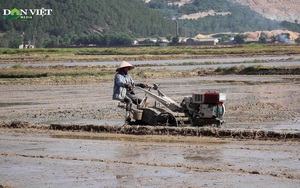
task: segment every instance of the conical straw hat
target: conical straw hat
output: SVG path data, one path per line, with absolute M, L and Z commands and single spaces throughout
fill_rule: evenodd
M 122 61 L 119 66 L 116 70 L 117 71 L 122 68 L 126 67 L 130 67 L 130 71 L 131 70 L 135 67 L 133 65 L 125 61 Z

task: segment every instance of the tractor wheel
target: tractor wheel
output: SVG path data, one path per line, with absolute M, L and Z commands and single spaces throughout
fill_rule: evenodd
M 178 126 L 178 124 L 176 118 L 171 114 L 167 112 L 163 112 L 156 116 L 155 125 L 164 126 Z

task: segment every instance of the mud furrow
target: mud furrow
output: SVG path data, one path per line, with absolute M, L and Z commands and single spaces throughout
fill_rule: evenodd
M 157 163 L 143 162 L 133 161 L 135 162 L 129 161 L 114 160 L 100 159 L 93 158 L 89 159 L 88 158 L 68 157 L 59 156 L 43 155 L 38 155 L 16 154 L 12 154 L 2 153 L 1 156 L 6 157 L 16 157 L 35 158 L 65 160 L 86 161 L 97 162 L 111 164 L 121 164 L 134 165 L 153 166 L 171 168 L 183 168 L 200 172 L 217 172 L 215 171 L 224 172 L 232 172 L 250 174 L 254 174 L 267 176 L 271 176 L 284 179 L 289 179 L 300 180 L 300 177 L 291 174 L 283 173 L 284 174 L 266 172 L 253 170 L 239 169 L 230 168 L 222 166 L 222 168 L 214 167 L 206 167 L 194 166 L 182 164 L 175 164 Z
M 91 124 L 87 125 L 79 124 L 56 124 L 46 125 L 34 124 L 27 122 L 14 121 L 12 122 L 1 122 L 0 127 L 4 128 L 25 129 L 40 129 L 47 130 L 70 131 L 77 131 L 103 133 L 115 133 L 119 134 L 142 135 L 164 135 L 183 136 L 206 137 L 225 138 L 242 139 L 265 140 L 285 140 L 300 141 L 300 132 L 296 131 L 292 132 L 282 131 L 254 130 L 248 129 L 240 129 L 236 130 L 220 128 L 210 127 L 176 127 L 154 126 L 137 126 L 139 125 L 131 126 L 128 125 L 124 126 L 102 125 L 95 125 Z

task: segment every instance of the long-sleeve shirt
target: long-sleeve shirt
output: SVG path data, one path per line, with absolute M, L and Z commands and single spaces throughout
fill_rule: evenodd
M 114 81 L 113 94 L 112 99 L 115 100 L 123 100 L 128 92 L 129 92 L 128 88 L 126 88 L 126 85 L 129 83 L 134 87 L 139 85 L 139 83 L 136 83 L 127 72 L 127 75 L 125 72 L 119 71 L 115 76 Z

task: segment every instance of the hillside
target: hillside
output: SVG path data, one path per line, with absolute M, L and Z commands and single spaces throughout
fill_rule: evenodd
M 127 0 L 87 0 L 83 1 L 63 0 L 39 0 L 21 1 L 1 0 L 0 5 L 2 8 L 2 13 L 0 17 L 0 47 L 17 47 L 24 42 L 25 43 L 33 44 L 37 47 L 62 47 L 75 45 L 80 46 L 88 45 L 95 46 L 109 46 L 126 45 L 131 44 L 134 38 L 152 38 L 178 35 L 184 37 L 196 36 L 198 34 L 208 34 L 224 32 L 240 32 L 282 30 L 287 30 L 300 32 L 300 26 L 297 22 L 280 21 L 279 16 L 283 17 L 286 15 L 293 19 L 299 16 L 299 12 L 296 6 L 292 7 L 293 0 L 284 1 L 280 0 L 264 1 L 267 4 L 261 7 L 258 0 L 249 0 L 245 1 L 237 0 Z M 277 16 L 275 20 L 266 16 L 268 7 L 267 2 Z M 277 7 L 285 4 L 285 8 L 279 8 Z M 44 15 L 40 14 L 46 12 L 49 14 Z
M 241 4 L 249 6 L 250 8 L 259 13 L 265 17 L 271 19 L 271 20 L 284 21 L 288 21 L 293 23 L 296 20 L 300 21 L 300 7 L 299 5 L 300 1 L 298 0 L 272 0 L 274 1 L 266 0 L 233 0 Z
M 299 0 L 272 0 L 274 1 L 266 0 L 231 0 L 232 2 L 236 2 L 242 5 L 245 5 L 250 7 L 251 9 L 260 14 L 264 17 L 273 20 L 280 21 L 284 21 L 295 22 L 295 19 L 296 20 L 300 21 L 300 8 L 299 4 Z M 217 15 L 218 13 L 213 10 L 209 10 L 211 11 L 204 12 L 187 15 L 182 16 L 181 18 L 186 19 L 194 19 L 204 17 L 210 15 Z M 191 4 L 193 3 L 193 0 L 176 0 L 174 1 L 170 1 L 169 0 L 168 5 L 175 5 L 180 7 L 181 6 Z M 151 2 L 151 0 L 146 0 L 147 3 Z
M 295 0 L 282 1 L 278 0 L 267 0 L 263 1 L 255 0 L 249 0 L 245 1 L 239 0 L 212 0 L 208 1 L 204 0 L 166 0 L 162 1 L 158 0 L 149 0 L 144 2 L 151 8 L 163 14 L 170 19 L 177 19 L 178 25 L 179 25 L 178 30 L 180 36 L 192 36 L 198 34 L 198 33 L 207 34 L 222 32 L 239 32 L 260 31 L 264 30 L 268 31 L 273 30 L 288 30 L 300 32 L 300 25 L 294 22 L 295 20 L 289 22 L 284 20 L 291 20 L 289 15 L 295 15 L 296 18 L 299 13 L 298 8 L 300 6 L 294 6 Z M 287 19 L 274 19 L 269 15 L 273 14 L 277 15 L 278 11 L 278 17 L 280 16 Z M 270 10 L 275 11 L 272 14 Z
M 21 1 L 1 0 L 0 5 L 3 9 L 13 10 L 13 8 L 22 9 L 39 9 L 43 8 L 52 10 L 50 15 L 43 16 L 33 15 L 32 19 L 4 20 L 6 18 L 1 14 L 0 21 L 0 35 L 5 33 L 9 34 L 4 37 L 0 42 L 0 46 L 7 46 L 12 47 L 21 43 L 23 39 L 27 42 L 30 41 L 38 46 L 55 46 L 63 44 L 80 43 L 85 40 L 90 40 L 91 43 L 98 43 L 102 42 L 105 45 L 110 45 L 113 39 L 123 40 L 123 38 L 144 37 L 166 36 L 175 30 L 175 24 L 170 20 L 166 19 L 160 14 L 146 7 L 144 3 L 139 0 L 128 0 L 124 1 L 116 0 L 87 0 L 83 1 L 63 0 L 39 0 Z M 108 35 L 114 35 L 100 38 L 98 36 L 94 36 L 95 39 L 87 39 L 82 36 L 87 34 Z M 117 43 L 122 45 L 122 42 Z

